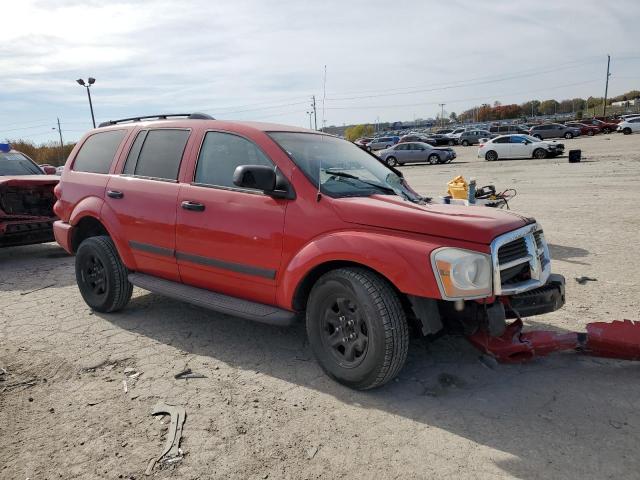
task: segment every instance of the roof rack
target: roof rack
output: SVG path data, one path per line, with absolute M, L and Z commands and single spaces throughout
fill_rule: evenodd
M 170 118 L 179 117 L 189 119 L 193 119 L 214 120 L 214 117 L 207 114 L 201 113 L 188 113 L 186 114 L 164 114 L 156 115 L 142 116 L 127 118 L 116 120 L 110 120 L 99 124 L 99 128 L 123 123 L 137 122 L 145 120 L 155 119 L 160 120 L 166 120 Z

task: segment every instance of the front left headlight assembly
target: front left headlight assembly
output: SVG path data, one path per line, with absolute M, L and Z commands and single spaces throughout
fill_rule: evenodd
M 492 292 L 492 264 L 490 255 L 458 248 L 440 248 L 431 253 L 431 262 L 440 290 L 443 299 L 447 300 L 470 299 L 481 298 L 491 296 Z

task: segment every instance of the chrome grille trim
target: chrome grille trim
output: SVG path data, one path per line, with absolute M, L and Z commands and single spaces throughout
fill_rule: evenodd
M 491 244 L 491 252 L 493 272 L 493 287 L 494 295 L 510 295 L 520 293 L 540 287 L 546 283 L 551 272 L 550 254 L 540 226 L 535 223 L 502 235 L 493 240 Z M 524 238 L 527 250 L 527 256 L 500 265 L 498 253 L 501 247 L 520 238 Z M 501 271 L 523 263 L 528 263 L 531 275 L 530 279 L 514 284 L 502 285 Z

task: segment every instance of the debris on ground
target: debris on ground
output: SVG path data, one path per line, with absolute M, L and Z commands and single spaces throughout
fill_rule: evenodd
M 317 453 L 319 449 L 317 446 L 313 446 L 307 449 L 306 450 L 306 455 L 308 460 L 310 460 L 314 458 Z
M 20 292 L 21 297 L 22 296 L 26 295 L 43 290 L 47 288 L 53 287 L 57 284 L 49 284 L 44 286 L 27 291 L 23 292 Z
M 186 418 L 186 412 L 183 407 L 160 403 L 158 403 L 152 411 L 152 415 L 166 414 L 171 416 L 171 422 L 167 433 L 166 442 L 162 452 L 159 456 L 150 460 L 145 471 L 145 475 L 151 475 L 156 463 L 161 460 L 165 463 L 173 463 L 179 461 L 183 458 L 184 453 L 180 447 L 183 426 Z
M 582 277 L 575 277 L 575 281 L 581 285 L 585 285 L 587 282 L 592 281 L 597 281 L 597 279 L 595 278 L 584 276 L 580 276 Z
M 629 320 L 606 322 L 594 322 L 586 325 L 586 333 L 572 332 L 559 333 L 554 331 L 540 330 L 523 332 L 523 320 L 518 319 L 507 326 L 503 335 L 493 338 L 488 332 L 480 330 L 467 338 L 474 346 L 485 353 L 494 357 L 498 362 L 507 363 L 520 363 L 555 352 L 573 350 L 592 356 L 630 360 L 640 360 L 640 321 L 633 321 Z
M 208 378 L 204 375 L 199 373 L 193 372 L 191 368 L 186 368 L 186 369 L 174 375 L 175 380 L 176 379 L 181 379 L 200 378 Z

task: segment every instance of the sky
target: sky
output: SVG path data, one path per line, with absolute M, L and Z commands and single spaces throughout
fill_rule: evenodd
M 444 102 L 445 112 L 459 112 L 482 103 L 519 103 L 534 97 L 541 100 L 604 95 L 607 54 L 611 55 L 610 97 L 640 87 L 640 52 L 637 41 L 640 1 L 483 0 L 410 1 L 202 0 L 0 0 L 3 22 L 0 31 L 0 140 L 22 138 L 39 143 L 58 139 L 55 120 L 59 117 L 65 141 L 75 141 L 92 126 L 86 90 L 74 81 L 79 78 L 96 77 L 91 93 L 97 122 L 133 116 L 166 113 L 205 112 L 222 119 L 257 120 L 308 127 L 311 96 L 316 96 L 318 126 L 401 121 L 435 117 Z

